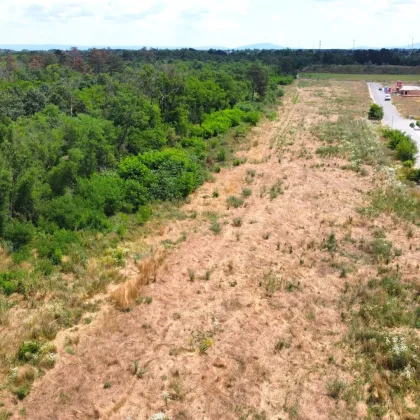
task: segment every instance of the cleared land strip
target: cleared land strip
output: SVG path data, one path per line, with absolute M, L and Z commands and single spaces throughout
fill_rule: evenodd
M 143 287 L 136 305 L 128 313 L 110 307 L 99 314 L 92 324 L 73 329 L 60 335 L 59 358 L 55 367 L 36 382 L 31 394 L 17 406 L 31 419 L 87 419 L 91 418 L 148 419 L 161 412 L 171 419 L 248 419 L 299 418 L 304 419 L 363 418 L 370 409 L 365 391 L 368 386 L 357 346 L 352 349 L 347 340 L 352 312 L 346 294 L 377 274 L 377 265 L 358 243 L 363 239 L 367 245 L 375 239 L 374 232 L 379 229 L 402 251 L 397 260 L 388 263 L 388 267 L 398 266 L 403 273 L 415 273 L 413 262 L 420 258 L 419 250 L 411 245 L 419 238 L 418 228 L 410 224 L 410 240 L 406 234 L 409 225 L 385 214 L 374 220 L 363 216 L 356 210 L 367 205 L 366 193 L 382 181 L 373 167 L 353 159 L 353 150 L 344 144 L 321 150 L 319 139 L 334 128 L 340 116 L 350 121 L 366 113 L 370 100 L 364 82 L 312 82 L 301 88 L 294 86 L 289 89 L 277 120 L 255 128 L 251 149 L 241 152 L 247 163 L 216 175 L 215 183 L 206 183 L 182 210 L 197 217 L 169 224 L 158 241 L 176 243 L 183 231 L 189 233 L 163 261 L 152 284 Z M 135 262 L 125 273 L 135 279 L 139 274 Z

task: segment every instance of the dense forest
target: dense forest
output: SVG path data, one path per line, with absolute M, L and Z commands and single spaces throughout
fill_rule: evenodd
M 220 135 L 232 129 L 237 137 L 243 136 L 249 127 L 256 124 L 269 104 L 274 104 L 283 93 L 281 86 L 293 82 L 293 76 L 285 76 L 281 67 L 249 59 L 238 62 L 220 61 L 217 54 L 207 54 L 207 60 L 195 60 L 181 52 L 173 53 L 181 58 L 155 57 L 147 51 L 114 52 L 106 50 L 93 50 L 83 53 L 75 49 L 68 51 L 7 53 L 3 55 L 0 64 L 0 236 L 18 263 L 34 257 L 32 250 L 36 249 L 37 266 L 48 273 L 54 264 L 61 264 L 63 257 L 78 240 L 78 231 L 110 231 L 115 228 L 112 217 L 117 214 L 133 214 L 141 224 L 150 216 L 149 204 L 156 201 L 183 199 L 203 182 L 208 172 L 219 171 L 228 151 L 218 141 Z M 0 289 L 7 295 L 26 287 L 9 273 L 0 273 Z

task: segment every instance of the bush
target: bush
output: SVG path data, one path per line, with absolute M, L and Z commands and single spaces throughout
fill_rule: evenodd
M 139 163 L 145 166 L 148 170 L 150 175 L 146 179 L 146 185 L 149 189 L 151 198 L 159 200 L 171 200 L 184 198 L 196 189 L 204 180 L 204 175 L 203 170 L 184 150 L 176 149 L 167 149 L 162 151 L 153 151 L 142 154 L 137 157 Z
M 4 237 L 12 246 L 13 250 L 18 250 L 29 243 L 32 240 L 35 230 L 32 224 L 28 222 L 23 222 L 16 220 L 12 220 L 7 226 Z
M 419 183 L 420 183 L 420 169 L 416 169 L 412 168 L 408 173 L 406 177 L 407 177 L 408 180 L 413 181 Z
M 379 120 L 383 120 L 382 119 L 384 115 L 384 112 L 382 107 L 376 104 L 372 104 L 369 110 L 368 117 L 369 115 L 369 119 Z
M 108 216 L 113 215 L 122 209 L 124 200 L 124 193 L 123 189 L 124 183 L 123 179 L 119 177 L 116 173 L 108 172 L 110 173 L 96 174 L 89 179 L 79 177 L 76 189 L 77 193 L 92 204 L 94 208 L 99 209 Z
M 384 129 L 382 133 L 384 137 L 388 139 L 388 147 L 396 151 L 396 155 L 398 159 L 404 162 L 409 161 L 415 161 L 418 150 L 417 146 L 414 140 L 409 136 L 398 130 L 392 129 Z
M 404 162 L 405 161 L 411 160 L 411 161 L 415 160 L 418 150 L 416 143 L 411 139 L 405 139 L 401 141 L 397 144 L 396 151 L 396 155 L 398 159 Z
M 42 258 L 48 259 L 55 264 L 60 264 L 63 256 L 69 253 L 72 249 L 76 248 L 80 245 L 80 241 L 79 237 L 76 233 L 69 230 L 59 229 L 38 239 L 35 244 L 39 257 Z M 50 267 L 45 264 L 45 268 L 49 271 Z
M 23 282 L 25 278 L 25 272 L 18 270 L 16 271 L 11 271 L 4 273 L 0 273 L 0 292 L 6 295 L 10 295 L 14 293 L 23 293 L 25 290 Z
M 109 227 L 109 223 L 101 208 L 100 210 L 95 208 L 86 200 L 79 196 L 72 196 L 70 193 L 56 198 L 47 203 L 42 211 L 43 222 L 51 222 L 60 228 L 70 230 L 88 229 L 103 230 Z
M 151 217 L 152 215 L 152 211 L 149 207 L 145 206 L 142 206 L 138 209 L 137 214 L 137 222 L 142 225 L 143 224 L 147 222 Z

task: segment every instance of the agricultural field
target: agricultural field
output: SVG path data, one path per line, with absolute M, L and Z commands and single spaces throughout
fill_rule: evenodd
M 389 82 L 396 82 L 397 80 L 401 80 L 405 82 L 420 82 L 420 74 L 401 75 L 389 74 L 352 74 L 330 73 L 300 73 L 300 78 L 304 79 L 327 80 L 359 81 L 366 81 Z
M 96 256 L 86 270 L 93 276 L 101 269 L 103 286 L 81 299 L 87 305 L 77 324 L 62 330 L 47 344 L 20 349 L 9 374 L 9 385 L 19 389 L 33 382 L 31 392 L 20 400 L 12 396 L 6 386 L 0 396 L 5 411 L 17 418 L 46 419 L 62 412 L 61 419 L 79 418 L 142 419 L 296 419 L 417 418 L 420 414 L 420 364 L 418 357 L 420 320 L 418 262 L 420 258 L 420 203 L 417 189 L 396 179 L 393 160 L 375 125 L 365 118 L 371 101 L 364 81 L 322 80 L 300 80 L 285 88 L 285 95 L 273 115 L 262 120 L 243 137 L 231 136 L 231 164 L 216 170 L 210 178 L 177 207 L 169 203 L 154 204 L 154 219 L 118 238 L 118 246 L 109 251 L 116 236 L 98 236 Z M 14 326 L 20 312 L 4 314 L 5 325 Z M 38 362 L 51 363 L 47 370 Z M 63 273 L 65 282 L 75 282 Z

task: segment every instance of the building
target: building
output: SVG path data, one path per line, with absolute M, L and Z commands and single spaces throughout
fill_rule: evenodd
M 399 90 L 400 95 L 404 97 L 420 97 L 420 86 L 417 86 L 403 85 Z

